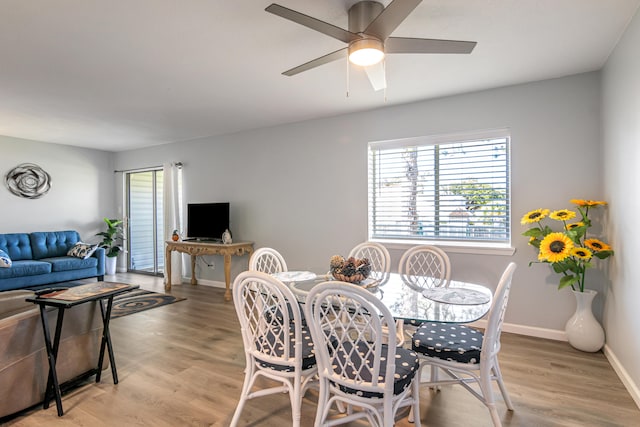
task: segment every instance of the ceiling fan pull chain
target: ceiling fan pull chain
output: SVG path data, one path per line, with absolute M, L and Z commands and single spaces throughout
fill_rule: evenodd
M 350 68 L 349 61 L 347 61 L 346 66 L 346 98 L 350 97 L 349 96 L 350 82 L 350 71 L 349 73 Z

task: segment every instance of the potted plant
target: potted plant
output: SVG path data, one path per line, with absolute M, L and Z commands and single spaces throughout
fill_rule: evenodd
M 575 204 L 579 215 L 578 222 L 567 223 L 577 217 L 576 212 L 566 209 L 557 210 L 552 212 L 548 209 L 537 209 L 529 212 L 522 217 L 521 223 L 534 225 L 522 234 L 530 239 L 528 243 L 538 249 L 537 261 L 531 261 L 529 265 L 535 262 L 551 264 L 553 271 L 561 275 L 558 288 L 571 287 L 577 302 L 577 311 L 567 322 L 565 330 L 570 343 L 576 348 L 586 351 L 598 351 L 604 343 L 604 331 L 593 315 L 591 309 L 591 303 L 597 292 L 592 290 L 585 290 L 585 278 L 587 270 L 593 267 L 592 258 L 605 259 L 614 254 L 612 248 L 600 239 L 587 235 L 589 229 L 592 225 L 589 215 L 589 209 L 607 205 L 604 201 L 572 199 L 571 203 Z M 559 231 L 541 223 L 546 217 L 561 223 Z
M 107 226 L 107 230 L 96 234 L 98 236 L 102 236 L 102 241 L 99 245 L 100 247 L 105 249 L 106 260 L 105 271 L 106 274 L 111 275 L 115 274 L 117 257 L 122 250 L 120 244 L 122 237 L 122 225 L 123 221 L 119 219 L 110 219 L 105 217 L 104 220 Z

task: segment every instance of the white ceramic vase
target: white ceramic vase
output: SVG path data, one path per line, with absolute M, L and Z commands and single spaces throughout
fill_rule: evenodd
M 577 306 L 574 314 L 566 323 L 565 330 L 570 344 L 576 349 L 587 352 L 595 352 L 601 349 L 605 341 L 605 337 L 604 330 L 593 314 L 592 309 L 592 303 L 594 298 L 598 292 L 591 290 L 585 290 L 584 292 L 572 291 L 576 299 Z
M 117 256 L 113 257 L 105 257 L 105 274 L 108 275 L 112 275 L 116 274 L 116 272 Z

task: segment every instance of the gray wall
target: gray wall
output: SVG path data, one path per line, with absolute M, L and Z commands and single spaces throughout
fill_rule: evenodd
M 617 252 L 610 266 L 610 275 L 612 282 L 607 294 L 604 322 L 607 333 L 607 350 L 619 360 L 618 373 L 630 389 L 635 384 L 635 400 L 640 406 L 640 365 L 637 361 L 637 356 L 640 352 L 640 340 L 637 335 L 640 330 L 640 316 L 638 310 L 640 299 L 640 273 L 633 267 L 640 257 L 640 229 L 637 217 L 640 210 L 640 171 L 638 165 L 640 158 L 640 56 L 637 49 L 640 44 L 640 15 L 637 13 L 609 60 L 603 73 L 603 143 L 606 196 L 610 202 L 610 216 L 608 232 Z
M 522 215 L 530 210 L 543 207 L 554 209 L 568 208 L 570 198 L 601 199 L 600 104 L 599 73 L 588 73 L 564 78 L 433 100 L 318 120 L 116 154 L 116 169 L 127 169 L 173 161 L 184 162 L 185 202 L 230 201 L 234 239 L 255 240 L 256 247 L 269 246 L 276 248 L 284 255 L 290 268 L 325 272 L 331 255 L 347 253 L 352 246 L 367 239 L 367 145 L 369 141 L 495 128 L 510 127 L 512 135 L 513 248 L 517 249 L 514 256 L 477 252 L 451 252 L 454 279 L 474 281 L 494 287 L 502 271 L 511 259 L 519 263 L 506 322 L 522 326 L 519 331 L 562 339 L 565 321 L 574 313 L 575 301 L 568 291 L 557 292 L 558 276 L 544 265 L 526 266 L 537 255 L 520 233 L 525 229 L 518 223 Z M 222 281 L 222 268 L 198 270 L 198 278 Z M 392 247 L 392 257 L 397 261 L 404 247 Z M 602 298 L 600 294 L 595 301 L 596 312 L 601 312 Z M 235 264 L 234 275 L 246 265 L 243 261 Z
M 0 191 L 0 204 L 2 211 L 0 226 L 0 233 L 19 232 L 50 231 L 73 229 L 79 231 L 83 241 L 96 242 L 101 239 L 94 234 L 104 229 L 103 217 L 114 215 L 114 193 L 113 154 L 109 152 L 32 141 L 0 136 L 0 172 L 3 176 Z M 4 184 L 5 175 L 20 163 L 35 163 L 50 175 L 52 184 L 50 191 L 39 199 L 27 199 L 16 196 L 9 192 Z

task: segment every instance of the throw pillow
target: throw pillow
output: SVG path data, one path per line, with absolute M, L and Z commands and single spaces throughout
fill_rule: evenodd
M 83 259 L 86 259 L 92 255 L 96 250 L 98 246 L 97 244 L 89 244 L 81 242 L 77 242 L 67 253 L 67 255 Z
M 8 268 L 12 266 L 12 261 L 6 252 L 1 249 L 0 250 L 0 268 Z

